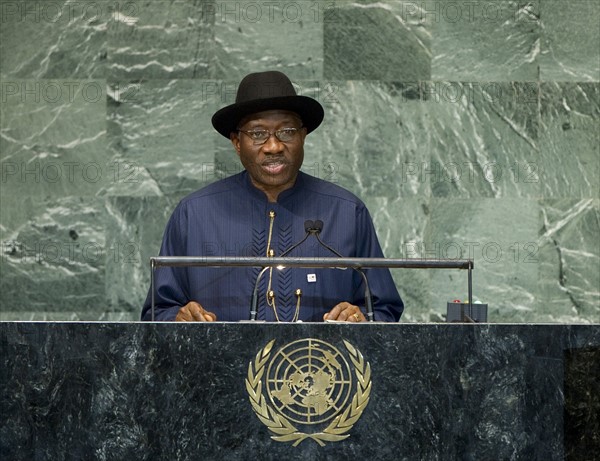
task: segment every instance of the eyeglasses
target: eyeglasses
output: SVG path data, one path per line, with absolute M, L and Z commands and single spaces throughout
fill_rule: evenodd
M 273 134 L 280 141 L 286 143 L 291 142 L 295 140 L 299 132 L 302 127 L 300 128 L 285 128 L 277 130 L 273 132 L 266 130 L 242 130 L 238 129 L 238 131 L 243 133 L 247 135 L 252 140 L 254 145 L 263 145 Z

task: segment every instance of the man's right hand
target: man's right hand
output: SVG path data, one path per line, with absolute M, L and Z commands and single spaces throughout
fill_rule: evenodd
M 183 321 L 192 322 L 196 321 L 201 322 L 212 322 L 218 320 L 215 314 L 211 312 L 206 311 L 199 303 L 192 301 L 180 308 L 177 314 L 175 320 L 178 321 Z

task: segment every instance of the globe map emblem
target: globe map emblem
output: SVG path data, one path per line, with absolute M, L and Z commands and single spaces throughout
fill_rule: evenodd
M 289 343 L 275 354 L 268 368 L 266 376 L 266 388 L 269 399 L 274 407 L 292 421 L 305 424 L 318 424 L 329 420 L 345 409 L 352 392 L 352 376 L 350 367 L 345 357 L 332 345 L 316 339 L 304 339 Z

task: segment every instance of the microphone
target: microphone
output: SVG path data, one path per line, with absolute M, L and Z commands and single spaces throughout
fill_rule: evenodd
M 260 281 L 262 277 L 269 267 L 264 267 L 259 273 L 256 279 L 252 295 L 251 303 L 250 316 L 250 321 L 255 321 L 257 316 L 258 304 L 258 290 Z M 306 241 L 309 236 L 315 231 L 315 223 L 311 220 L 306 220 L 304 223 L 304 227 L 306 234 L 300 241 L 293 245 L 282 253 L 279 257 L 283 257 L 288 254 L 294 249 Z M 321 224 L 322 229 L 322 223 L 320 220 Z
M 365 299 L 367 314 L 368 321 L 373 322 L 374 320 L 373 308 L 370 289 L 367 277 L 363 270 L 360 268 L 352 268 L 362 276 L 365 286 Z M 320 233 L 323 227 L 323 222 L 320 220 L 315 220 L 312 229 L 307 230 L 310 234 L 314 234 L 319 244 L 342 259 L 343 257 L 341 254 L 331 247 L 322 241 L 320 237 Z
M 283 257 L 290 253 L 291 251 L 303 243 L 309 237 L 312 232 L 314 232 L 315 223 L 311 220 L 306 220 L 304 223 L 304 228 L 306 233 L 303 239 L 302 239 L 298 242 L 283 252 L 279 257 Z
M 257 316 L 258 302 L 258 291 L 259 283 L 263 275 L 270 267 L 264 267 L 259 273 L 256 279 L 255 284 L 252 295 L 250 314 L 250 321 L 255 321 Z

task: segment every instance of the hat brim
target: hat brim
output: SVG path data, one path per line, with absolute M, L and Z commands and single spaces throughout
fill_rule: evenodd
M 304 126 L 309 133 L 318 127 L 321 123 L 324 117 L 324 110 L 320 103 L 310 97 L 302 96 L 285 96 L 255 100 L 234 104 L 225 107 L 217 111 L 211 119 L 213 126 L 220 134 L 229 139 L 231 132 L 237 131 L 239 121 L 246 116 L 255 113 L 270 110 L 285 110 L 297 113 L 302 120 Z

